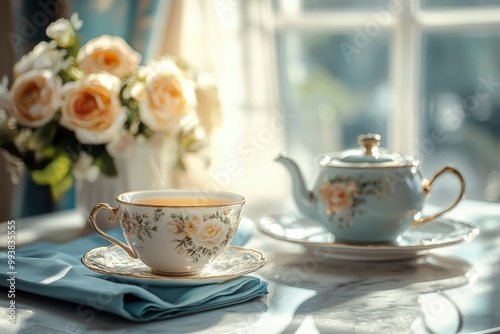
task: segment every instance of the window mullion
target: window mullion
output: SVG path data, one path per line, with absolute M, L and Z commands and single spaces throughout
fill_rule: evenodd
M 336 33 L 346 31 L 352 32 L 357 28 L 361 28 L 366 27 L 367 23 L 374 22 L 382 29 L 387 29 L 395 25 L 395 21 L 393 17 L 389 16 L 383 20 L 380 20 L 375 17 L 373 12 L 346 11 L 340 12 L 311 12 L 296 14 L 283 14 L 277 15 L 275 19 L 276 29 L 284 31 L 298 30 L 299 31 L 333 31 Z
M 476 27 L 486 27 L 493 26 L 498 27 L 500 24 L 500 9 L 496 8 L 481 9 L 468 9 L 441 10 L 423 11 L 419 11 L 416 17 L 420 28 L 426 30 L 437 30 L 456 29 Z
M 418 3 L 417 0 L 410 1 L 404 0 L 400 0 L 400 12 L 393 33 L 390 67 L 390 72 L 392 96 L 392 109 L 389 114 L 388 124 L 389 140 L 388 145 L 391 149 L 407 154 L 414 153 L 418 147 L 417 146 L 420 122 L 419 117 L 418 108 L 420 80 L 419 70 L 420 66 L 420 53 L 421 33 L 416 22 L 415 14 Z

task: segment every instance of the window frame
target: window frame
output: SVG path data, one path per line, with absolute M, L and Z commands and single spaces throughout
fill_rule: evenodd
M 332 33 L 352 32 L 359 28 L 364 29 L 368 36 L 374 37 L 383 31 L 389 31 L 391 40 L 389 55 L 389 76 L 391 91 L 391 109 L 388 113 L 387 127 L 388 131 L 387 146 L 393 150 L 407 154 L 419 154 L 420 129 L 421 87 L 422 41 L 424 34 L 454 31 L 467 29 L 500 28 L 500 7 L 422 9 L 420 0 L 389 0 L 386 8 L 366 10 L 301 11 L 301 0 L 279 0 L 273 22 L 269 28 L 270 36 L 269 41 L 274 43 L 277 32 L 290 32 L 294 31 Z M 273 68 L 277 69 L 279 65 L 275 63 Z M 273 60 L 277 62 L 277 56 Z

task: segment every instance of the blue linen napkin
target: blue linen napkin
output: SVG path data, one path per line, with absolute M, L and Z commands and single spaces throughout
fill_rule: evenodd
M 23 247 L 16 250 L 15 268 L 16 272 L 16 289 L 75 303 L 75 312 L 85 315 L 89 308 L 110 312 L 134 321 L 141 322 L 175 317 L 243 302 L 268 293 L 266 282 L 252 276 L 244 276 L 224 283 L 184 287 L 156 286 L 150 283 L 142 285 L 126 284 L 114 280 L 112 276 L 107 276 L 92 272 L 81 264 L 81 258 L 85 252 L 95 247 L 104 246 L 109 243 L 98 235 L 94 234 L 65 244 L 57 244 L 46 242 L 38 242 Z M 0 286 L 8 286 L 9 272 L 7 257 L 7 251 L 1 251 L 0 256 Z M 251 237 L 252 229 L 247 225 L 241 224 L 233 241 L 232 245 L 242 245 Z M 107 232 L 117 238 L 123 240 L 120 228 Z

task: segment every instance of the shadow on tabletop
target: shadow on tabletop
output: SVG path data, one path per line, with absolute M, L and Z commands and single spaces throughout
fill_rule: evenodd
M 260 272 L 264 279 L 276 283 L 273 293 L 269 298 L 277 304 L 284 303 L 292 288 L 298 296 L 301 292 L 305 297 L 301 300 L 296 302 L 293 319 L 285 332 L 293 333 L 306 322 L 315 330 L 321 333 L 337 332 L 342 333 L 356 332 L 361 333 L 390 331 L 395 332 L 405 332 L 419 321 L 427 328 L 426 318 L 421 303 L 420 296 L 436 293 L 442 293 L 468 284 L 474 272 L 473 267 L 467 262 L 460 259 L 431 254 L 411 259 L 386 262 L 347 261 L 327 258 L 315 257 L 313 252 L 307 251 L 299 254 L 275 253 L 268 256 L 269 262 Z M 458 308 L 451 306 L 449 311 L 453 319 L 462 319 Z M 461 321 L 456 320 L 452 325 L 456 328 L 460 327 Z

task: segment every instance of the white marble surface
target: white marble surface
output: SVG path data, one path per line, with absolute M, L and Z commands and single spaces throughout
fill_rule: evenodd
M 268 258 L 268 264 L 256 274 L 268 281 L 270 294 L 266 297 L 238 305 L 168 320 L 137 324 L 97 310 L 79 311 L 76 305 L 21 292 L 16 294 L 18 328 L 7 325 L 7 289 L 0 290 L 0 333 L 169 333 L 344 333 L 487 333 L 500 332 L 500 205 L 465 200 L 450 217 L 475 222 L 481 229 L 480 235 L 471 242 L 436 250 L 429 255 L 412 260 L 378 263 L 351 262 L 327 259 L 311 251 L 306 252 L 302 246 L 272 239 L 258 232 L 246 246 L 262 250 Z M 73 213 L 62 213 L 54 216 L 38 217 L 37 225 L 41 226 L 40 219 L 63 228 L 63 233 L 55 234 L 39 228 L 38 234 L 28 227 L 33 221 L 16 222 L 26 235 L 18 237 L 20 242 L 30 242 L 37 239 L 55 239 L 60 242 L 79 236 L 78 216 Z M 4 225 L 0 225 L 1 245 L 5 244 Z

